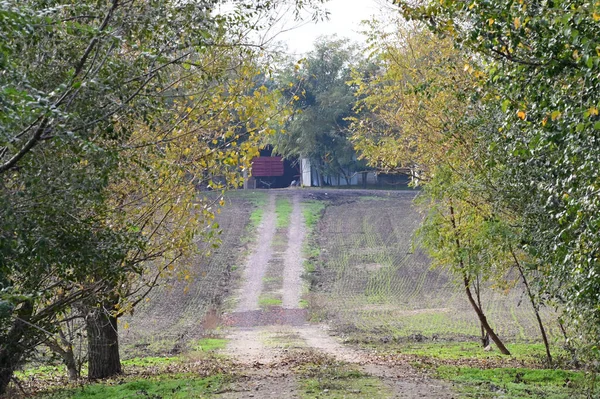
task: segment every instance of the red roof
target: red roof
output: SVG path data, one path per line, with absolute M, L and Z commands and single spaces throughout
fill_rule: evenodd
M 271 157 L 257 157 L 252 160 L 252 176 L 261 177 L 284 176 L 284 165 L 282 157 L 276 156 Z

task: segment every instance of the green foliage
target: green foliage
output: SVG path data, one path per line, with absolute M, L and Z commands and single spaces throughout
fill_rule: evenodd
M 482 3 L 450 0 L 416 5 L 398 0 L 405 16 L 428 23 L 433 30 L 450 38 L 481 63 L 474 68 L 485 71 L 480 77 L 478 93 L 484 104 L 498 115 L 496 127 L 482 135 L 481 141 L 484 145 L 479 154 L 492 181 L 497 208 L 518 216 L 516 225 L 520 227 L 519 247 L 533 259 L 527 266 L 532 274 L 544 276 L 536 280 L 537 289 L 550 298 L 567 313 L 569 321 L 587 346 L 586 354 L 596 357 L 599 342 L 600 308 L 597 293 L 600 288 L 600 263 L 597 255 L 600 200 L 598 193 L 599 148 L 597 140 L 599 104 L 597 94 L 600 87 L 600 53 L 597 39 L 600 34 L 600 5 L 596 2 L 582 0 L 564 2 L 556 1 L 537 3 L 522 1 L 508 3 L 497 0 Z
M 332 38 L 328 39 L 323 38 L 315 44 L 315 48 L 301 63 L 289 66 L 281 79 L 282 88 L 295 107 L 296 112 L 289 122 L 272 140 L 276 151 L 287 157 L 309 158 L 311 167 L 323 176 L 342 176 L 346 179 L 359 168 L 352 146 L 348 140 L 348 131 L 349 123 L 347 118 L 353 115 L 354 95 L 355 88 L 347 83 L 350 79 L 350 72 L 353 67 L 359 67 L 361 60 L 358 50 L 345 40 Z
M 41 340 L 52 339 L 64 318 L 81 317 L 89 311 L 111 313 L 115 318 L 131 310 L 166 275 L 190 276 L 185 268 L 176 268 L 178 260 L 196 248 L 194 239 L 219 244 L 214 214 L 223 201 L 197 197 L 198 187 L 219 190 L 240 184 L 242 172 L 256 154 L 259 139 L 273 131 L 269 125 L 285 119 L 278 93 L 265 88 L 263 60 L 252 47 L 241 44 L 262 16 L 277 5 L 241 2 L 226 16 L 219 13 L 219 1 L 197 0 L 189 2 L 53 1 L 6 1 L 0 5 L 0 194 L 0 343 L 0 393 L 4 390 L 12 372 Z M 299 9 L 312 6 L 313 2 L 293 2 Z

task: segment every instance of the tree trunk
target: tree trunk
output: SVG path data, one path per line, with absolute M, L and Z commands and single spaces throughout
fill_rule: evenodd
M 571 344 L 568 337 L 566 330 L 562 321 L 559 319 L 558 321 L 560 329 L 563 335 L 565 341 L 565 345 L 564 348 L 571 354 L 573 365 L 575 368 L 579 368 L 581 365 L 577 356 L 577 353 L 575 349 Z
M 117 325 L 117 317 L 112 315 L 106 310 L 102 308 L 98 308 L 90 312 L 86 318 L 86 325 L 88 340 L 88 378 L 92 380 L 106 378 L 120 374 L 122 371 L 119 354 L 118 332 Z
M 503 343 L 493 330 L 489 324 L 485 315 L 481 309 L 480 309 L 475 300 L 470 289 L 470 283 L 468 278 L 465 275 L 463 281 L 464 282 L 465 290 L 469 300 L 479 319 L 481 324 L 484 328 L 490 337 L 496 345 L 502 354 L 510 355 L 510 353 Z
M 0 343 L 0 396 L 5 393 L 10 382 L 13 377 L 14 372 L 21 364 L 25 350 L 28 345 L 23 345 L 23 339 L 29 327 L 24 320 L 29 319 L 33 313 L 33 304 L 28 301 L 23 303 L 16 313 L 16 318 L 7 336 L 8 341 Z
M 481 299 L 481 291 L 479 275 L 477 275 L 476 280 L 476 285 L 475 289 L 478 307 L 483 310 L 483 307 Z M 483 348 L 486 348 L 489 344 L 489 336 L 486 331 L 483 325 L 480 322 L 481 336 L 481 340 Z
M 66 345 L 64 349 L 58 342 L 54 341 L 49 341 L 46 343 L 51 350 L 61 357 L 63 363 L 67 369 L 69 380 L 74 381 L 78 380 L 80 376 L 79 369 L 76 362 L 72 344 L 65 338 L 61 332 L 61 341 L 62 345 Z
M 465 270 L 465 267 L 462 258 L 459 262 L 460 271 L 462 269 L 464 287 L 468 298 L 479 319 L 481 324 L 494 342 L 502 354 L 509 355 L 511 354 L 500 339 L 495 333 L 489 324 L 485 315 L 474 298 L 470 288 L 470 281 Z M 449 207 L 451 218 L 451 222 L 455 235 L 455 243 L 458 250 L 463 249 L 458 234 L 456 233 L 457 227 L 453 205 L 451 203 Z
M 527 291 L 527 293 L 535 313 L 545 347 L 549 367 L 553 362 L 550 350 L 549 343 L 545 329 L 539 312 L 539 304 L 535 302 L 535 298 L 527 280 L 525 275 L 524 270 L 521 265 L 512 248 L 510 248 L 511 253 Z

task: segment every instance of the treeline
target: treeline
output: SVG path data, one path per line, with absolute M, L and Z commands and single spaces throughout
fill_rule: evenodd
M 6 391 L 15 371 L 30 359 L 51 349 L 66 365 L 72 378 L 77 378 L 86 360 L 90 379 L 111 376 L 121 371 L 118 343 L 118 319 L 146 298 L 152 287 L 170 277 L 185 277 L 192 273 L 178 262 L 197 247 L 196 242 L 218 243 L 214 219 L 221 197 L 199 195 L 198 188 L 216 191 L 239 185 L 242 173 L 258 153 L 258 141 L 286 119 L 288 106 L 277 91 L 267 89 L 271 61 L 250 38 L 256 29 L 264 29 L 267 14 L 284 2 L 240 1 L 220 13 L 221 0 L 167 1 L 128 1 L 32 0 L 28 1 L 5 1 L 0 4 L 0 394 Z M 316 13 L 313 2 L 288 1 L 284 6 Z M 73 345 L 82 337 L 87 338 L 86 358 L 78 358 Z
M 558 322 L 575 363 L 582 361 L 591 366 L 598 360 L 600 339 L 600 72 L 600 4 L 587 1 L 468 1 L 446 0 L 430 2 L 396 2 L 398 18 L 385 25 L 374 21 L 370 25 L 372 59 L 380 72 L 366 77 L 356 74 L 351 84 L 358 85 L 360 117 L 353 120 L 353 142 L 363 158 L 379 169 L 393 171 L 405 167 L 415 171 L 413 181 L 423 188 L 418 200 L 427 212 L 419 237 L 436 265 L 448 268 L 457 277 L 482 325 L 482 339 L 491 338 L 503 354 L 509 352 L 486 318 L 478 290 L 487 285 L 523 287 L 524 296 L 534 308 L 543 341 L 550 346 L 540 309 L 545 306 L 558 310 Z M 552 363 L 551 349 L 547 350 L 548 363 Z

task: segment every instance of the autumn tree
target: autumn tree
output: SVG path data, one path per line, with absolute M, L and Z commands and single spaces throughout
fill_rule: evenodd
M 488 136 L 489 162 L 503 172 L 498 192 L 498 206 L 521 216 L 522 235 L 519 240 L 519 249 L 538 260 L 535 267 L 540 276 L 534 283 L 563 309 L 580 337 L 588 344 L 586 353 L 595 356 L 599 342 L 600 310 L 597 293 L 600 286 L 598 252 L 598 222 L 600 201 L 597 194 L 598 148 L 598 90 L 600 86 L 600 56 L 597 39 L 600 33 L 600 4 L 591 1 L 505 2 L 500 1 L 478 2 L 448 0 L 440 2 L 398 2 L 405 17 L 423 21 L 435 32 L 450 38 L 455 44 L 475 54 L 485 66 L 486 75 L 477 90 L 488 95 L 488 104 L 496 102 L 502 111 L 499 129 Z
M 159 279 L 180 255 L 189 249 L 193 235 L 204 232 L 207 237 L 212 223 L 210 202 L 196 198 L 194 188 L 217 175 L 229 184 L 253 154 L 256 134 L 262 133 L 265 116 L 272 107 L 271 95 L 260 89 L 248 96 L 248 75 L 256 76 L 258 65 L 250 50 L 239 40 L 273 4 L 243 2 L 227 16 L 216 13 L 217 1 L 158 2 L 112 0 L 97 2 L 46 1 L 4 2 L 0 11 L 1 112 L 0 127 L 0 393 L 6 389 L 14 370 L 22 364 L 31 350 L 48 339 L 75 306 L 83 306 L 90 336 L 91 379 L 120 372 L 115 319 Z M 236 137 L 240 123 L 246 125 L 245 137 Z M 200 208 L 189 216 L 195 202 Z M 111 344 L 112 350 L 96 349 Z
M 356 75 L 356 82 L 359 86 L 361 118 L 355 118 L 353 141 L 361 156 L 378 169 L 392 172 L 407 168 L 413 171 L 414 183 L 424 187 L 418 201 L 425 208 L 426 215 L 421 232 L 422 242 L 432 258 L 435 265 L 448 268 L 461 284 L 481 324 L 483 341 L 488 334 L 503 354 L 510 353 L 493 329 L 484 312 L 480 292 L 486 282 L 492 280 L 501 281 L 511 262 L 506 253 L 489 232 L 498 219 L 488 198 L 476 153 L 479 132 L 494 119 L 475 101 L 471 101 L 469 93 L 479 76 L 469 71 L 467 55 L 455 50 L 450 40 L 441 40 L 425 30 L 423 26 L 399 22 L 394 33 L 383 33 L 376 22 L 372 22 L 374 51 L 382 70 L 381 74 L 367 81 Z

